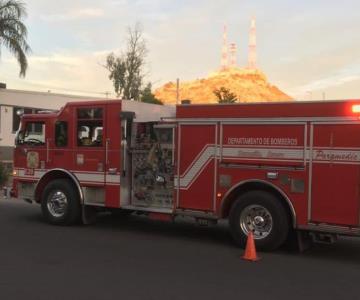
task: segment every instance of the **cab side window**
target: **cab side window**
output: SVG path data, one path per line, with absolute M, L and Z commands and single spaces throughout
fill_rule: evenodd
M 81 147 L 99 147 L 103 146 L 103 108 L 79 108 L 77 111 L 77 145 Z
M 57 121 L 55 124 L 55 143 L 57 147 L 64 147 L 68 145 L 68 123 L 64 121 Z

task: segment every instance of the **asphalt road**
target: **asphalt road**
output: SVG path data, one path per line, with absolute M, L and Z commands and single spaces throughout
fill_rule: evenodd
M 259 253 L 263 260 L 254 263 L 241 260 L 242 250 L 234 246 L 225 226 L 201 227 L 191 223 L 182 221 L 171 223 L 152 221 L 140 216 L 131 216 L 126 219 L 116 219 L 110 216 L 100 216 L 96 225 L 88 226 L 60 227 L 48 225 L 42 221 L 39 206 L 24 203 L 19 200 L 0 199 L 0 299 L 34 299 L 38 300 L 67 299 L 215 299 L 360 299 L 360 239 L 345 238 L 332 245 L 318 245 L 303 254 L 283 250 L 273 253 Z

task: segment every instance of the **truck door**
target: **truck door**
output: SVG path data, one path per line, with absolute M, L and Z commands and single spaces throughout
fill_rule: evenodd
M 105 155 L 105 171 L 106 175 L 105 179 L 106 201 L 106 206 L 116 208 L 120 207 L 120 181 L 122 185 L 123 183 L 120 178 L 121 170 L 121 138 L 122 140 L 121 131 L 121 119 L 120 112 L 121 108 L 119 103 L 108 103 L 106 107 L 106 119 L 104 131 Z
M 52 138 L 49 140 L 50 148 L 50 160 L 49 162 L 50 168 L 58 168 L 60 167 L 69 170 L 73 170 L 72 161 L 72 157 L 73 155 L 70 149 L 73 149 L 74 145 L 74 141 L 70 138 L 72 130 L 73 123 L 68 121 L 68 119 L 64 118 L 60 118 L 55 121 L 54 125 L 50 129 Z
M 310 151 L 313 155 L 310 164 L 311 191 L 310 196 L 310 221 L 317 223 L 325 223 L 343 225 L 359 226 L 359 205 L 360 163 L 360 124 L 314 124 L 311 128 L 313 139 Z
M 19 176 L 29 179 L 39 179 L 43 174 L 42 170 L 46 168 L 46 165 L 49 159 L 48 154 L 47 138 L 48 134 L 47 129 L 48 125 L 45 121 L 39 120 L 24 119 L 20 130 L 17 134 L 16 141 L 15 155 L 16 159 L 16 165 L 26 166 L 24 169 L 19 170 Z
M 217 129 L 217 123 L 198 124 L 192 123 L 180 123 L 178 129 L 177 160 L 177 176 L 175 179 L 175 185 L 177 188 L 177 208 L 184 209 L 189 209 L 207 211 L 215 211 L 215 187 L 216 165 Z
M 81 106 L 76 109 L 76 129 L 74 159 L 75 174 L 83 186 L 96 187 L 103 187 L 105 180 L 105 153 L 104 128 L 105 108 L 102 106 L 93 106 L 89 107 Z

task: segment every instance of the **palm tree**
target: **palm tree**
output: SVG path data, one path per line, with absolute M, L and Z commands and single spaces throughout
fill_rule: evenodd
M 28 65 L 26 54 L 30 52 L 30 48 L 26 40 L 27 38 L 27 29 L 22 20 L 26 15 L 26 11 L 25 4 L 17 0 L 0 0 L 0 51 L 2 46 L 6 47 L 16 58 L 20 66 L 20 76 L 24 77 L 25 76 Z

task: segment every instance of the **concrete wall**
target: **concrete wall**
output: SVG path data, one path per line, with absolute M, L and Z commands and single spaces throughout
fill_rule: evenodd
M 63 106 L 68 102 L 75 101 L 84 101 L 99 100 L 103 100 L 106 98 L 99 98 L 79 96 L 60 94 L 27 91 L 6 89 L 0 89 L 0 105 L 5 105 L 31 107 L 35 108 L 52 109 L 59 109 Z
M 9 106 L 1 105 L 0 103 L 0 147 L 3 146 L 9 146 L 13 145 L 14 141 L 15 134 L 12 131 L 12 124 L 13 107 Z

